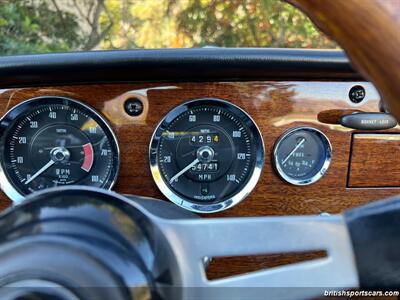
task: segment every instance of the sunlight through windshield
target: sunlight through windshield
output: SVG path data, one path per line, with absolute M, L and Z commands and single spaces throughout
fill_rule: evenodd
M 295 8 L 278 0 L 233 0 L 229 1 L 203 0 L 21 0 L 1 2 L 0 10 L 0 55 L 13 54 L 117 49 L 154 48 L 186 48 L 210 46 L 226 47 L 334 48 L 338 48 L 336 44 L 320 33 L 305 15 Z

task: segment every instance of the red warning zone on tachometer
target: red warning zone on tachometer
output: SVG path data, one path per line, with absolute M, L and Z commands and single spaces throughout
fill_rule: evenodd
M 83 146 L 84 154 L 84 158 L 83 163 L 81 167 L 81 169 L 86 170 L 84 171 L 89 172 L 93 164 L 94 159 L 94 155 L 93 148 L 91 144 L 92 143 L 88 143 L 84 145 Z

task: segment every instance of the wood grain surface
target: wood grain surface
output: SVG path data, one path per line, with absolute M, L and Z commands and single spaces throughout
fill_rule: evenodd
M 259 127 L 263 136 L 266 151 L 265 164 L 261 177 L 254 191 L 243 201 L 231 209 L 206 217 L 228 217 L 319 214 L 323 212 L 338 213 L 350 208 L 399 193 L 400 188 L 348 188 L 347 183 L 352 135 L 361 132 L 346 128 L 331 121 L 335 118 L 321 118 L 321 116 L 332 116 L 354 111 L 379 111 L 380 103 L 379 95 L 371 84 L 364 82 L 285 82 L 226 82 L 204 83 L 153 83 L 117 84 L 24 88 L 1 90 L 0 97 L 0 110 L 2 114 L 17 104 L 32 97 L 47 95 L 65 96 L 82 101 L 92 106 L 107 118 L 116 134 L 121 150 L 121 169 L 115 189 L 117 192 L 165 199 L 156 186 L 151 175 L 148 162 L 148 146 L 154 129 L 165 114 L 176 106 L 188 100 L 205 97 L 214 97 L 228 100 L 242 108 L 251 115 Z M 333 153 L 332 163 L 325 176 L 315 184 L 301 187 L 288 184 L 279 177 L 274 170 L 271 157 L 275 141 L 288 129 L 303 125 L 314 127 L 322 131 L 329 139 L 332 145 Z M 248 270 L 257 269 L 260 265 L 260 257 L 250 257 L 244 260 L 234 259 L 228 264 L 215 263 L 210 268 L 210 276 L 215 278 Z M 127 116 L 123 109 L 124 99 L 131 96 L 140 97 L 145 102 L 146 110 L 142 116 L 135 118 Z M 366 98 L 359 104 L 354 104 L 348 98 L 348 91 L 355 85 L 362 85 L 366 90 Z M 0 208 L 7 208 L 11 203 L 5 195 L 0 193 Z M 383 133 L 400 133 L 400 128 L 396 127 Z M 280 264 L 275 260 L 272 264 Z
M 351 161 L 349 171 L 349 178 L 348 187 L 396 187 L 400 186 L 400 154 L 400 134 L 355 134 L 353 137 Z
M 354 206 L 397 193 L 397 189 L 366 190 L 350 189 L 346 186 L 349 161 L 351 137 L 357 131 L 349 129 L 337 124 L 328 124 L 318 118 L 326 112 L 340 110 L 343 114 L 347 111 L 379 111 L 379 95 L 370 83 L 349 82 L 230 82 L 224 83 L 119 84 L 32 88 L 3 90 L 0 96 L 0 109 L 3 114 L 17 104 L 27 99 L 43 95 L 56 95 L 68 97 L 82 101 L 92 106 L 107 118 L 115 132 L 121 149 L 121 168 L 115 190 L 121 193 L 133 194 L 165 199 L 156 186 L 151 176 L 148 161 L 148 146 L 154 129 L 165 114 L 174 107 L 188 100 L 205 97 L 214 97 L 227 100 L 241 107 L 251 115 L 259 127 L 263 135 L 266 152 L 265 165 L 259 183 L 249 197 L 234 208 L 212 216 L 257 216 L 299 214 L 317 214 L 322 212 L 337 213 Z M 271 155 L 275 141 L 288 129 L 303 125 L 311 126 L 322 130 L 330 139 L 333 150 L 333 161 L 326 175 L 318 182 L 312 185 L 303 187 L 293 186 L 281 180 L 274 170 L 271 160 Z M 123 101 L 128 95 L 133 97 L 138 95 L 147 103 L 144 115 L 134 118 L 124 113 Z M 348 92 L 353 85 L 362 84 L 366 90 L 366 98 L 361 104 L 353 104 L 348 98 Z M 3 208 L 11 203 L 1 194 L 0 203 Z M 386 132 L 400 132 L 397 127 Z

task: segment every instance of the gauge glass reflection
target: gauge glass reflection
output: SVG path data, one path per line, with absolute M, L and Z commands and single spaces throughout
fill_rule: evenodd
M 118 171 L 119 161 L 119 151 L 115 137 L 109 126 L 103 118 L 91 108 L 77 101 L 59 97 L 42 97 L 27 101 L 11 110 L 1 121 L 2 137 L 0 141 L 1 145 L 2 159 L 1 163 L 3 174 L 6 178 L 7 184 L 2 184 L 3 189 L 10 194 L 13 200 L 30 193 L 52 187 L 76 184 L 94 186 L 108 189 L 113 185 Z
M 327 137 L 320 131 L 314 128 L 306 127 L 301 127 L 290 130 L 281 137 L 276 144 L 274 151 L 274 160 L 276 169 L 281 177 L 288 182 L 297 185 L 306 185 L 311 184 L 319 180 L 325 173 L 329 166 L 331 158 L 331 146 Z
M 213 99 L 202 99 L 187 103 L 176 108 L 168 114 L 160 124 L 155 133 L 151 144 L 150 155 L 151 167 L 154 179 L 163 193 L 172 201 L 190 210 L 201 212 L 212 212 L 222 210 L 235 204 L 241 200 L 251 191 L 258 179 L 263 160 L 263 146 L 262 139 L 257 127 L 248 115 L 237 107 L 225 101 Z

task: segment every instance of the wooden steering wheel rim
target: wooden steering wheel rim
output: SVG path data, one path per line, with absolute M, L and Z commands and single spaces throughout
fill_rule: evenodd
M 392 114 L 400 121 L 400 0 L 286 0 L 306 13 L 315 24 L 326 34 L 335 40 L 344 49 L 352 63 L 366 79 L 374 83 Z

